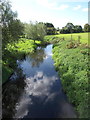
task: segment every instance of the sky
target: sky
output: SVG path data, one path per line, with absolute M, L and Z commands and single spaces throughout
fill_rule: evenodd
M 18 15 L 18 17 L 22 22 L 26 22 L 29 23 L 31 21 L 36 22 L 34 21 L 43 22 L 47 22 L 52 23 L 55 27 L 56 29 L 57 27 L 61 28 L 63 27 L 69 22 L 73 23 L 75 25 L 82 25 L 83 28 L 84 24 L 88 23 L 88 4 L 89 0 L 9 0 L 11 1 L 12 9 L 13 11 L 17 11 Z

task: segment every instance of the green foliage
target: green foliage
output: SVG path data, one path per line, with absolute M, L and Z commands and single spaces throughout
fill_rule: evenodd
M 74 28 L 74 32 L 76 33 L 80 33 L 84 30 L 82 30 L 82 26 L 78 25 L 75 25 Z
M 90 32 L 90 25 L 89 24 L 85 24 L 84 27 L 84 31 L 86 32 Z
M 6 0 L 1 0 L 0 8 L 1 12 L 1 21 L 2 25 L 1 23 L 2 31 L 2 41 L 3 45 L 2 43 L 3 53 L 4 51 L 4 49 L 8 43 L 15 41 L 17 41 L 18 40 L 20 35 L 22 35 L 24 27 L 23 29 L 23 24 L 19 21 L 21 20 L 16 19 L 17 15 L 16 12 L 14 12 L 12 11 L 10 2 L 9 2 Z
M 65 27 L 63 27 L 60 31 L 60 33 L 66 34 L 67 33 L 78 33 L 82 32 L 82 26 L 78 25 L 75 25 L 75 26 L 71 23 L 67 23 Z
M 11 34 L 13 38 L 12 37 L 12 41 L 17 40 L 18 40 L 19 37 L 23 35 L 24 30 L 24 26 L 21 22 L 20 20 L 16 19 L 14 20 L 12 20 L 9 24 L 9 28 L 10 34 Z
M 5 83 L 10 76 L 13 72 L 14 71 L 10 68 L 8 68 L 8 66 L 4 64 L 2 66 L 2 75 L 3 81 L 2 79 L 2 84 Z
M 46 27 L 46 34 L 49 35 L 54 35 L 55 33 L 55 29 L 53 24 L 51 23 L 44 23 Z
M 17 66 L 16 61 L 18 59 L 23 59 L 25 55 L 25 54 L 32 53 L 33 53 L 37 46 L 35 45 L 33 40 L 21 38 L 21 39 L 18 40 L 20 41 L 13 43 L 8 43 L 5 49 L 5 52 L 3 58 L 2 71 L 3 69 L 2 74 L 3 72 L 2 77 L 2 83 L 5 83 L 8 79 L 9 76 L 10 78 L 11 73 L 15 70 Z M 38 41 L 35 42 L 38 43 Z
M 17 53 L 18 52 L 23 52 L 24 54 L 27 53 L 32 53 L 36 47 L 36 46 L 33 41 L 33 40 L 22 38 L 20 39 L 19 39 L 18 43 L 12 44 L 8 44 L 7 46 L 7 50 L 9 50 L 11 52 L 16 51 L 16 55 Z
M 14 68 L 15 70 L 16 65 L 17 55 L 19 55 L 16 51 L 12 50 L 11 52 L 11 48 L 14 47 L 14 43 L 18 42 L 19 38 L 23 33 L 24 27 L 22 23 L 21 24 L 20 20 L 16 19 L 17 17 L 17 13 L 12 11 L 10 2 L 6 0 L 1 0 L 0 3 L 1 21 L 0 19 L 0 23 L 1 22 L 0 26 L 2 29 L 2 59 L 3 63 L 2 68 L 3 72 L 2 70 L 3 74 L 2 72 L 3 79 L 2 83 L 4 83 L 8 78 L 13 71 Z M 9 44 L 13 46 L 9 49 L 9 46 L 7 49 L 7 47 Z
M 61 79 L 64 90 L 66 92 L 69 99 L 75 106 L 76 109 L 79 115 L 79 118 L 86 118 L 90 117 L 89 115 L 89 111 L 88 96 L 89 93 L 88 88 L 89 87 L 88 84 L 88 74 L 90 75 L 88 72 L 88 54 L 83 54 L 83 52 L 86 53 L 88 52 L 88 49 L 83 46 L 83 47 L 80 46 L 76 48 L 72 49 L 73 48 L 69 49 L 68 49 L 66 45 L 71 43 L 70 42 L 69 40 L 62 41 L 64 40 L 60 41 L 57 45 L 54 45 L 53 53 L 53 57 L 55 64 L 56 69 L 58 72 L 60 76 L 60 80 Z
M 45 27 L 43 23 L 40 23 L 36 22 L 35 24 L 31 22 L 29 23 L 31 24 L 25 24 L 25 34 L 26 38 L 28 38 L 34 40 L 35 43 L 35 40 L 43 41 L 44 37 L 46 34 Z
M 15 19 L 17 17 L 17 13 L 12 11 L 11 9 L 11 5 L 9 1 L 5 0 L 1 0 L 0 3 L 0 7 L 1 17 L 1 21 L 3 26 L 8 26 L 8 23 L 10 23 L 10 21 Z

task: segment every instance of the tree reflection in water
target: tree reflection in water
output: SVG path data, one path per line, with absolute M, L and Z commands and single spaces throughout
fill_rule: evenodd
M 33 68 L 34 67 L 39 67 L 42 62 L 43 64 L 43 61 L 46 56 L 44 49 L 45 48 L 40 47 L 39 46 L 33 54 L 29 54 L 31 55 L 26 57 L 29 57 L 27 58 L 29 62 L 30 60 L 31 63 Z
M 10 80 L 7 84 L 3 85 L 2 100 L 2 113 L 3 119 L 6 118 L 13 118 L 13 116 L 15 113 L 15 107 L 18 102 L 20 96 L 23 92 L 25 85 L 25 80 L 24 82 L 25 77 L 26 76 L 22 74 L 22 70 L 18 68 L 16 72 L 13 74 L 12 79 L 13 80 Z

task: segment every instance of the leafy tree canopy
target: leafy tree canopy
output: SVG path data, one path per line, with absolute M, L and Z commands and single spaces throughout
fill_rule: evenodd
M 67 23 L 65 27 L 63 27 L 60 31 L 60 33 L 78 33 L 82 32 L 82 26 L 78 25 L 74 25 L 71 23 Z
M 86 32 L 90 32 L 90 25 L 88 23 L 84 25 L 84 31 Z
M 45 26 L 43 23 L 34 22 L 36 23 L 30 22 L 28 25 L 26 22 L 25 27 L 25 34 L 27 38 L 30 38 L 34 40 L 35 43 L 35 40 L 39 40 L 42 41 L 43 40 L 45 35 L 46 35 Z
M 1 20 L 0 23 L 1 21 L 2 32 L 2 36 L 3 48 L 5 48 L 5 47 L 8 42 L 12 42 L 18 40 L 19 36 L 22 35 L 24 29 L 23 25 L 20 21 L 20 20 L 17 19 L 17 13 L 12 11 L 10 2 L 6 0 L 1 0 L 0 3 L 1 16 Z

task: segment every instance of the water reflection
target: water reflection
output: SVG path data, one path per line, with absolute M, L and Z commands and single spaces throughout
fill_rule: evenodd
M 22 61 L 19 60 L 18 63 L 19 67 L 22 68 L 24 74 L 28 77 L 30 76 L 33 77 L 36 72 L 41 71 L 47 75 L 48 76 L 57 75 L 57 74 L 54 68 L 54 64 L 53 66 L 54 63 L 51 56 L 52 56 L 52 45 L 49 45 L 49 46 L 44 49 L 45 48 L 41 48 L 38 50 L 37 48 L 37 50 L 32 56 L 31 54 L 26 56 L 26 58 Z M 39 55 L 43 56 L 40 58 L 40 56 L 35 53 L 41 54 Z M 33 63 L 35 63 L 34 67 L 33 64 Z
M 52 57 L 52 45 L 49 45 L 47 48 L 43 49 L 40 50 L 44 52 L 42 52 L 40 53 L 37 49 L 37 51 L 38 55 L 42 53 L 43 54 L 42 57 L 43 56 L 41 61 L 43 60 L 43 62 L 41 62 L 39 60 L 39 67 L 36 60 L 39 59 L 37 60 L 41 59 L 39 58 L 40 56 L 37 56 L 37 54 L 33 55 L 33 57 L 30 55 L 26 56 L 26 59 L 22 61 L 18 61 L 19 64 L 23 71 L 23 72 L 26 76 L 26 81 L 25 79 L 26 84 L 25 91 L 19 102 L 17 107 L 17 111 L 14 117 L 17 118 L 49 118 L 68 117 L 72 118 L 77 116 L 75 114 L 73 108 L 67 101 L 67 99 L 66 97 L 62 91 L 62 89 L 60 81 L 56 72 L 53 65 L 53 61 L 51 55 Z M 34 66 L 32 65 L 33 61 L 36 61 L 36 65 Z M 24 105 L 24 110 L 23 108 Z M 65 105 L 66 103 L 66 107 Z
M 32 54 L 28 55 L 26 59 L 29 61 L 27 62 L 31 62 L 33 68 L 34 67 L 39 67 L 42 62 L 43 64 L 43 61 L 46 56 L 44 49 L 45 48 L 38 47 L 34 53 L 35 54 Z
M 50 87 L 53 87 L 53 83 L 58 79 L 55 76 L 51 77 L 43 76 L 45 75 L 41 72 L 37 72 L 34 77 L 31 77 L 27 78 L 25 82 L 26 82 L 25 92 L 24 93 L 22 97 L 21 98 L 20 103 L 18 103 L 17 110 L 15 117 L 15 118 L 19 118 L 23 117 L 22 118 L 27 115 L 30 114 L 29 118 L 30 117 L 32 117 L 33 116 L 34 118 L 36 113 L 37 115 L 37 111 L 33 111 L 33 109 L 37 109 L 38 104 L 40 105 L 39 108 L 41 105 L 41 108 L 46 105 L 49 100 L 49 103 L 51 99 L 52 101 L 55 95 L 56 94 L 51 91 Z M 39 109 L 38 111 L 40 112 L 41 110 Z M 23 114 L 19 114 L 22 113 L 23 110 Z M 35 112 L 34 114 L 31 112 Z M 35 107 L 35 108 L 33 107 L 34 105 Z M 38 115 L 40 115 L 39 113 Z M 43 117 L 45 117 L 44 115 Z
M 2 111 L 3 115 L 2 113 L 3 119 L 6 118 L 13 118 L 13 116 L 15 113 L 15 107 L 19 100 L 20 95 L 22 94 L 24 89 L 25 83 L 24 81 L 25 77 L 22 73 L 22 70 L 18 68 L 14 75 L 13 74 L 12 80 L 8 82 L 8 83 L 3 86 L 3 90 L 2 99 L 3 103 L 2 101 Z
M 74 111 L 71 105 L 67 102 L 66 97 L 62 92 L 63 91 L 59 89 L 61 88 L 60 83 L 57 77 L 55 76 L 49 77 L 43 74 L 45 73 L 42 72 L 38 72 L 33 76 L 35 77 L 30 77 L 26 79 L 26 85 L 25 90 L 24 92 L 22 97 L 21 95 L 21 98 L 16 108 L 16 110 L 17 110 L 15 115 L 14 118 L 49 118 L 56 117 L 54 118 L 61 117 L 68 117 L 72 118 L 75 117 Z
M 19 118 L 23 118 L 21 119 L 28 118 L 75 118 L 76 116 L 76 115 L 73 108 L 69 102 L 68 103 L 67 98 L 65 95 L 62 91 L 62 88 L 60 80 L 56 71 L 55 70 L 53 63 L 54 63 L 52 59 L 52 45 L 50 45 L 45 48 L 38 48 L 34 54 L 27 55 L 24 60 L 19 60 L 17 61 L 18 67 L 22 69 L 22 71 L 26 78 L 23 78 L 19 72 L 18 70 L 15 74 L 17 74 L 18 72 L 19 75 L 12 76 L 12 81 L 5 87 L 3 100 L 4 100 L 3 111 L 3 115 L 7 116 L 5 117 Z M 10 92 L 11 90 L 11 94 Z

